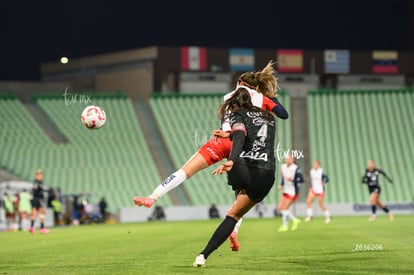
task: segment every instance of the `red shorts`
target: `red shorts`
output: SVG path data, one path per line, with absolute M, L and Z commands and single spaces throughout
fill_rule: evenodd
M 232 146 L 232 141 L 228 138 L 221 138 L 213 137 L 208 141 L 199 149 L 198 153 L 200 153 L 206 161 L 207 162 L 209 166 L 220 161 L 221 160 L 225 158 L 228 158 L 230 154 Z
M 288 199 L 292 201 L 294 201 L 298 199 L 299 197 L 299 195 L 298 194 L 294 195 L 293 196 L 286 193 L 283 193 L 282 197 L 283 195 L 283 197 Z
M 324 196 L 324 192 L 320 193 L 316 193 L 312 190 L 314 189 L 310 189 L 310 191 L 309 192 L 314 195 L 318 197 L 319 198 L 323 198 Z

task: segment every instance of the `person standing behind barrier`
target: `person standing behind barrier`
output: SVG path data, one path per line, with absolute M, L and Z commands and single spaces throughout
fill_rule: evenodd
M 262 218 L 263 218 L 264 214 L 267 210 L 267 207 L 264 201 L 260 201 L 262 202 L 257 203 L 255 207 L 255 210 L 259 217 Z
M 215 203 L 214 203 L 210 206 L 209 211 L 209 218 L 213 219 L 214 218 L 220 218 L 219 212 L 217 207 Z
M 51 203 L 53 199 L 54 200 L 56 196 L 56 194 L 55 189 L 52 187 L 51 186 L 48 190 L 47 208 L 52 208 L 53 210 L 53 207 Z
M 6 191 L 3 195 L 3 206 L 5 210 L 6 224 L 6 231 L 12 231 L 16 229 L 16 220 L 15 203 L 16 197 L 9 195 Z
M 60 201 L 54 196 L 51 201 L 50 203 L 52 208 L 54 212 L 54 224 L 55 226 L 59 226 L 60 222 L 60 218 L 61 210 L 62 206 Z
M 21 221 L 21 229 L 24 230 L 28 230 L 30 227 L 30 223 L 29 219 L 28 219 L 32 212 L 31 200 L 32 198 L 31 194 L 25 189 L 21 189 L 23 190 L 19 193 L 19 213 Z
M 105 223 L 106 219 L 107 219 L 106 215 L 107 203 L 104 197 L 102 197 L 99 202 L 99 209 L 101 217 L 102 222 Z
M 76 195 L 73 196 L 72 209 L 72 221 L 73 225 L 77 226 L 81 223 L 80 222 L 82 215 L 82 210 L 83 206 L 81 202 L 79 202 L 79 197 Z
M 34 224 L 37 218 L 38 213 L 39 214 L 40 226 L 40 232 L 41 234 L 45 234 L 49 233 L 49 229 L 48 231 L 44 226 L 45 214 L 45 207 L 46 205 L 43 186 L 43 171 L 37 169 L 36 173 L 36 177 L 34 181 L 34 186 L 32 192 L 33 192 L 32 205 L 32 213 L 31 226 L 30 226 L 29 230 L 33 235 L 36 231 L 34 227 Z

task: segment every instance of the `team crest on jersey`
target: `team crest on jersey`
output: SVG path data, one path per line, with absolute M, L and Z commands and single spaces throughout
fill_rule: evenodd
M 239 130 L 244 132 L 245 134 L 246 132 L 246 128 L 244 124 L 242 123 L 234 123 L 232 127 L 232 131 L 234 131 Z

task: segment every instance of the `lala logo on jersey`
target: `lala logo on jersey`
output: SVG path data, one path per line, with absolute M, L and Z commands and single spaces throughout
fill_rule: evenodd
M 262 160 L 266 162 L 268 161 L 268 157 L 267 153 L 254 152 L 250 151 L 248 152 L 242 151 L 239 156 L 241 158 L 246 158 L 254 160 Z

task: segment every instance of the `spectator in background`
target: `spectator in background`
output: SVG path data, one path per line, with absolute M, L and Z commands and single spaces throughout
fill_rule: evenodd
M 282 216 L 282 215 L 278 209 L 278 207 L 276 206 L 273 211 L 273 213 L 274 217 L 278 217 Z
M 107 205 L 106 201 L 104 197 L 101 197 L 100 201 L 99 202 L 99 209 L 101 217 L 102 222 L 105 223 L 107 216 L 106 218 L 106 213 Z
M 12 231 L 16 229 L 17 228 L 16 219 L 15 205 L 16 197 L 8 194 L 6 191 L 3 195 L 4 195 L 3 200 L 3 206 L 5 210 L 6 224 L 6 231 Z
M 148 219 L 149 221 L 158 220 L 165 220 L 166 218 L 166 216 L 164 210 L 161 206 L 156 206 L 152 214 Z
M 264 216 L 264 212 L 268 211 L 267 210 L 266 203 L 265 205 L 264 201 L 262 201 L 258 203 L 255 206 L 255 210 L 259 217 L 262 218 Z
M 213 203 L 210 207 L 209 210 L 209 217 L 212 218 L 220 218 L 219 212 L 217 207 L 216 204 Z
M 29 217 L 30 216 L 32 212 L 32 208 L 31 201 L 32 197 L 30 193 L 25 189 L 21 189 L 23 190 L 19 193 L 19 207 L 18 205 L 20 220 L 20 226 L 22 230 L 27 230 L 30 228 L 30 224 Z
M 50 203 L 52 208 L 54 212 L 54 224 L 55 226 L 59 226 L 60 222 L 61 209 L 62 207 L 61 203 L 54 195 L 54 197 Z
M 21 218 L 19 212 L 19 194 L 17 191 L 14 196 L 14 200 L 13 203 L 15 211 L 15 229 L 20 230 L 21 230 Z
M 74 195 L 73 200 L 73 211 L 72 213 L 73 225 L 79 225 L 81 216 L 82 216 L 81 212 L 82 206 L 77 195 Z
M 64 203 L 63 194 L 63 193 L 60 187 L 57 187 L 56 190 L 56 197 L 59 202 L 63 204 Z
M 51 187 L 48 189 L 48 193 L 47 206 L 48 208 L 52 208 L 53 210 L 53 207 L 51 203 L 56 197 L 56 193 L 53 187 Z

